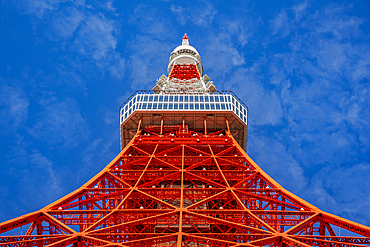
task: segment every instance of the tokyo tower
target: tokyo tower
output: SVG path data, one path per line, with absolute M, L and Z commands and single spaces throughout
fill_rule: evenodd
M 232 91 L 218 91 L 208 76 L 204 75 L 200 55 L 194 47 L 189 45 L 189 39 L 185 33 L 181 44 L 172 51 L 167 68 L 167 74 L 160 77 L 152 90 L 135 91 L 120 107 L 120 122 L 121 152 L 99 173 L 77 190 L 41 209 L 0 224 L 0 246 L 153 246 L 169 247 L 254 246 L 370 246 L 370 228 L 323 211 L 286 190 L 263 171 L 246 153 L 248 108 Z

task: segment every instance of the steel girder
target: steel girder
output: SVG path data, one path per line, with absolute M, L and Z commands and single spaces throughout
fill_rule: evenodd
M 0 246 L 159 246 L 326 246 L 370 246 L 370 228 L 322 211 L 284 189 L 263 171 L 245 152 L 238 144 L 227 128 L 210 133 L 206 130 L 198 132 L 190 130 L 185 123 L 178 126 L 147 126 L 143 129 L 138 128 L 136 135 L 108 166 L 79 189 L 38 211 L 4 222 L 0 224 Z

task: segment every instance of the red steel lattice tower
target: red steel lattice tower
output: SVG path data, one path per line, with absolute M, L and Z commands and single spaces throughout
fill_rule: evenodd
M 197 49 L 189 45 L 189 38 L 185 35 L 180 46 L 172 52 L 167 70 L 168 76 L 161 75 L 152 91 L 136 91 L 120 108 L 121 136 L 121 152 L 98 174 L 77 190 L 38 211 L 4 222 L 0 224 L 0 246 L 189 246 L 370 246 L 370 228 L 325 212 L 294 195 L 282 187 L 264 172 L 246 153 L 247 107 L 230 91 L 218 91 L 203 70 Z

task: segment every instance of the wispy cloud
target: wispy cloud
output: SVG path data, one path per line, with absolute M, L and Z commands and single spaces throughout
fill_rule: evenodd
M 105 16 L 100 14 L 98 15 L 93 15 L 88 17 L 82 25 L 79 30 L 77 34 L 76 40 L 74 42 L 76 48 L 80 53 L 84 55 L 91 54 L 92 58 L 96 60 L 99 60 L 107 56 L 107 52 L 115 50 L 117 43 L 116 32 L 117 34 L 118 30 L 115 26 L 115 21 L 107 20 Z
M 77 146 L 81 140 L 86 139 L 89 132 L 85 119 L 82 117 L 77 105 L 73 100 L 59 101 L 54 97 L 49 100 L 40 102 L 44 109 L 38 116 L 34 125 L 29 131 L 32 136 L 47 143 L 52 146 L 55 145 L 62 145 L 69 148 Z
M 191 15 L 191 18 L 194 23 L 199 26 L 209 26 L 213 21 L 217 13 L 217 11 L 214 7 L 212 3 L 212 2 L 204 0 L 200 1 L 197 1 L 196 5 L 193 9 L 193 11 L 190 11 Z
M 50 38 L 53 40 L 62 40 L 72 38 L 77 29 L 85 18 L 85 14 L 80 10 L 75 7 L 68 7 L 66 8 L 61 10 L 55 13 L 51 18 L 51 22 L 49 23 L 50 29 Z
M 267 55 L 248 69 L 240 69 L 234 75 L 242 74 L 237 79 L 244 78 L 246 86 L 245 100 L 250 108 L 250 119 L 259 119 L 250 121 L 250 151 L 260 160 L 267 159 L 265 169 L 270 169 L 277 174 L 267 163 L 275 164 L 275 157 L 279 157 L 281 169 L 293 171 L 306 182 L 300 185 L 301 193 L 311 202 L 326 210 L 353 218 L 366 217 L 362 222 L 369 222 L 370 218 L 365 214 L 356 213 L 356 211 L 369 205 L 369 200 L 365 195 L 370 189 L 358 189 L 358 181 L 365 183 L 363 174 L 367 174 L 370 162 L 366 156 L 370 146 L 370 126 L 368 122 L 370 108 L 366 102 L 370 99 L 368 89 L 370 62 L 368 37 L 361 32 L 362 19 L 346 14 L 349 6 L 331 4 L 312 11 L 309 4 L 304 2 L 291 7 L 279 10 L 274 19 L 270 21 L 271 33 L 270 42 L 275 43 L 283 39 L 290 45 L 277 52 Z M 273 99 L 275 103 L 268 103 L 267 109 L 274 109 L 274 105 L 280 105 L 281 112 L 276 109 L 273 113 L 279 121 L 270 121 L 275 130 L 260 126 L 264 117 L 257 114 L 267 114 L 263 106 Z M 277 147 L 271 148 L 266 145 L 266 152 L 253 148 L 261 141 L 254 138 L 262 139 L 264 143 L 283 143 L 287 146 L 286 150 Z M 363 198 L 356 198 L 357 204 L 351 207 L 349 200 L 355 200 L 350 191 L 364 193 Z M 289 187 L 290 183 L 288 178 L 284 179 L 284 174 L 280 174 L 284 186 Z M 266 91 L 275 96 L 266 100 L 262 100 L 266 95 Z M 257 104 L 253 102 L 255 92 L 263 96 L 256 99 Z M 262 89 L 256 91 L 253 81 Z M 297 194 L 299 188 L 291 188 Z M 311 193 L 304 193 L 306 188 Z M 265 133 L 260 137 L 259 132 Z M 359 156 L 362 160 L 356 160 Z
M 285 37 L 289 35 L 290 33 L 290 20 L 284 8 L 283 10 L 281 10 L 271 22 L 272 32 L 273 35 L 279 34 L 283 37 Z
M 245 60 L 244 56 L 239 52 L 232 41 L 231 35 L 227 33 L 219 33 L 216 37 L 214 33 L 208 38 L 207 43 L 205 46 L 206 49 L 204 54 L 202 54 L 204 62 L 204 66 L 206 66 L 211 71 L 213 75 L 222 75 L 224 74 L 233 68 L 244 64 Z
M 163 41 L 171 34 L 171 25 L 169 20 L 163 15 L 159 9 L 148 6 L 147 5 L 139 4 L 130 18 L 130 24 L 140 29 L 141 31 L 141 35 L 136 36 L 133 42 L 129 42 L 128 45 L 131 49 L 130 62 L 131 77 L 134 82 L 131 84 L 132 88 L 149 88 L 154 85 L 155 80 L 163 73 L 165 73 L 169 55 L 173 46 L 167 42 Z
M 174 4 L 171 4 L 170 10 L 171 10 L 177 20 L 181 25 L 185 25 L 188 21 L 192 22 L 197 26 L 205 27 L 210 26 L 213 22 L 217 13 L 217 11 L 214 6 L 212 2 L 204 0 L 200 1 L 197 1 L 197 3 L 188 7 L 178 6 Z
M 28 113 L 29 101 L 24 92 L 19 86 L 15 85 L 6 85 L 5 81 L 0 78 L 0 115 L 2 116 L 0 119 L 0 126 L 2 127 L 0 133 L 5 135 L 12 134 L 27 121 Z M 11 84 L 16 84 L 20 82 L 15 81 Z
M 187 9 L 184 8 L 180 6 L 176 6 L 173 4 L 172 3 L 170 8 L 172 12 L 177 20 L 181 25 L 185 25 L 187 21 L 188 16 L 187 15 Z

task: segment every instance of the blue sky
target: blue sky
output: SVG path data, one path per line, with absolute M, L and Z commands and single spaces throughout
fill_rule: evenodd
M 155 80 L 165 72 L 170 53 L 180 43 L 184 32 L 188 33 L 191 45 L 195 46 L 201 55 L 205 73 L 209 75 L 218 89 L 233 90 L 249 107 L 248 153 L 263 169 L 283 186 L 321 209 L 370 226 L 370 187 L 368 183 L 370 172 L 370 83 L 370 1 L 144 1 L 140 3 L 134 1 L 2 0 L 0 10 L 0 222 L 39 209 L 82 185 L 119 153 L 119 107 L 132 92 L 141 89 L 151 89 L 155 84 Z

